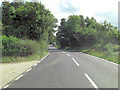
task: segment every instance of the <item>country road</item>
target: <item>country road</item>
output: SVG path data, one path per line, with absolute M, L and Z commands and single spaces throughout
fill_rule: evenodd
M 45 59 L 36 64 L 30 68 L 25 72 L 19 76 L 14 80 L 6 85 L 5 88 L 118 88 L 118 65 L 108 62 L 104 60 L 100 60 L 99 58 L 93 57 L 89 55 L 79 52 L 74 52 L 58 50 L 51 46 L 49 46 L 49 55 L 47 55 Z

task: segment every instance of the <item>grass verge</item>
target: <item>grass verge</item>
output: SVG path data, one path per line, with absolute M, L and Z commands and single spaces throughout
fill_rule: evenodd
M 21 62 L 30 61 L 39 60 L 45 56 L 45 54 L 46 56 L 48 52 L 44 52 L 41 56 L 36 54 L 31 55 L 26 57 L 22 57 L 18 56 L 20 57 L 8 56 L 2 57 L 2 63 L 14 63 Z
M 26 40 L 15 38 L 17 37 L 11 37 L 13 36 L 8 37 L 4 35 L 2 37 L 2 47 L 3 45 L 2 50 L 2 61 L 0 61 L 0 62 L 5 63 L 14 63 L 19 62 L 30 61 L 37 60 L 45 56 L 46 54 L 47 52 L 48 54 L 47 46 L 47 42 L 46 42 L 42 39 L 38 41 L 34 40 L 24 39 Z
M 106 55 L 106 52 L 102 52 L 92 51 L 92 50 L 88 52 L 86 52 L 83 50 L 84 51 L 80 51 L 91 55 L 101 58 L 102 58 L 106 60 L 108 60 L 118 64 L 119 63 L 120 63 L 118 60 L 118 55 L 116 54 L 110 55 Z

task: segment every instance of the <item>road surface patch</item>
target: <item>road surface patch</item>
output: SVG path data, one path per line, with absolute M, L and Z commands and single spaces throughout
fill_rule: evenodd
M 98 86 L 94 83 L 92 79 L 85 73 L 85 75 L 90 82 L 93 86 L 95 88 L 97 89 L 95 90 L 99 90 Z
M 63 53 L 65 53 L 64 51 Z
M 76 64 L 78 67 L 79 65 L 75 59 L 73 57 L 72 59 Z

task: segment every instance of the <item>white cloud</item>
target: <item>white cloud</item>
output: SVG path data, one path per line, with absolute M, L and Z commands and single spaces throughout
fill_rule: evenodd
M 70 7 L 64 2 L 62 2 L 62 5 L 67 8 Z
M 84 15 L 86 18 L 86 16 L 90 17 L 94 17 L 97 21 L 104 21 L 106 19 L 111 23 L 115 23 L 115 20 L 117 23 L 117 19 L 111 20 L 109 20 L 109 18 L 113 19 L 112 16 L 112 14 L 107 18 L 104 17 L 106 16 L 96 15 L 98 13 L 108 12 L 109 11 L 118 13 L 118 4 L 119 0 L 49 0 L 49 1 L 47 0 L 42 0 L 40 1 L 44 3 L 46 1 L 47 3 L 46 2 L 46 7 L 50 9 L 56 17 L 57 18 L 60 20 L 62 18 L 66 18 L 71 14 Z M 73 10 L 73 12 L 71 12 L 72 10 L 71 11 L 68 9 L 70 4 L 71 8 L 69 9 L 75 8 L 76 11 Z M 59 7 L 62 3 L 63 7 Z M 62 11 L 61 8 L 62 8 L 65 7 Z M 104 15 L 106 15 L 105 13 Z M 66 11 L 67 10 L 69 11 Z

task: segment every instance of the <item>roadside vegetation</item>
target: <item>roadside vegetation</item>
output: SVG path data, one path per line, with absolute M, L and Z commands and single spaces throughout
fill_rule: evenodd
M 2 37 L 2 46 L 3 44 L 2 49 L 3 47 L 2 52 L 3 57 L 2 58 L 2 62 L 6 63 L 7 62 L 19 62 L 23 61 L 21 62 L 25 61 L 38 60 L 47 54 L 47 50 L 46 46 L 47 48 L 47 43 L 46 43 L 43 41 L 27 40 L 18 39 L 18 38 L 10 36 L 11 37 L 8 37 L 4 35 Z
M 0 38 L 2 41 L 2 61 L 0 61 L 4 63 L 17 62 L 21 62 L 25 61 L 38 60 L 46 55 L 48 51 L 47 48 L 47 46 L 48 44 L 53 42 L 54 41 L 54 37 L 53 33 L 55 32 L 54 28 L 56 28 L 57 19 L 54 16 L 49 10 L 45 8 L 43 4 L 40 3 L 42 2 L 23 2 L 25 3 L 19 2 L 10 2 L 12 3 L 7 2 L 3 2 L 2 5 L 2 36 L 0 36 Z
M 106 21 L 102 22 L 104 23 L 100 22 L 100 23 L 96 21 L 93 17 L 91 18 L 88 17 L 84 18 L 84 16 L 80 15 L 71 15 L 67 18 L 69 19 L 62 18 L 61 21 L 60 25 L 58 29 L 57 38 L 57 43 L 58 47 L 62 49 L 75 51 L 87 53 L 98 57 L 106 59 L 112 61 L 116 63 L 120 63 L 120 60 L 118 56 L 118 52 L 120 51 L 118 47 L 118 42 L 120 41 L 119 36 L 120 36 L 119 31 L 117 27 L 115 27 Z
M 14 62 L 29 61 L 38 59 L 42 57 L 47 54 L 47 45 L 55 42 L 58 44 L 54 47 L 62 49 L 75 51 L 87 53 L 99 57 L 112 61 L 116 63 L 120 63 L 120 60 L 118 56 L 120 49 L 118 48 L 120 40 L 119 37 L 120 36 L 118 28 L 113 26 L 112 24 L 107 22 L 108 21 L 101 22 L 97 22 L 96 19 L 87 17 L 85 18 L 84 16 L 80 15 L 70 15 L 67 19 L 63 18 L 61 20 L 60 26 L 58 26 L 58 31 L 55 37 L 53 34 L 56 31 L 53 29 L 57 27 L 56 23 L 58 22 L 58 21 L 50 11 L 44 7 L 44 5 L 40 2 L 23 2 L 25 3 L 19 2 L 2 2 L 2 22 L 0 22 L 0 27 L 2 24 L 2 36 L 0 36 L 0 40 L 2 43 L 2 61 L 0 61 L 5 63 L 10 62 Z

